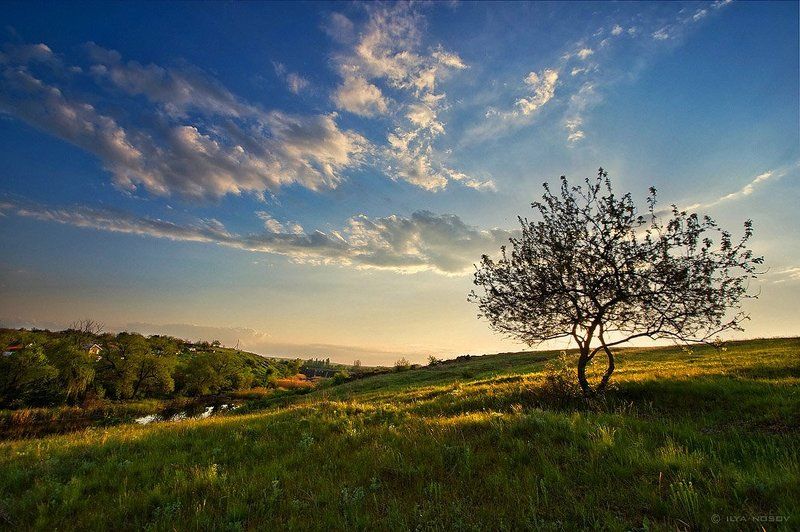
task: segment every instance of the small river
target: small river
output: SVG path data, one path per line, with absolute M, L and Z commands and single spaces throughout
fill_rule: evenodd
M 172 421 L 178 421 L 190 419 L 204 419 L 223 412 L 235 410 L 239 406 L 232 404 L 218 404 L 220 405 L 202 406 L 184 410 L 170 414 L 151 414 L 134 419 L 136 423 L 144 425 L 157 422 Z

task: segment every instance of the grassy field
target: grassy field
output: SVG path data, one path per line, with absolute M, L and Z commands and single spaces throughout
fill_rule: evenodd
M 800 529 L 800 338 L 732 343 L 725 350 L 631 349 L 620 352 L 613 388 L 604 400 L 590 403 L 558 396 L 544 378 L 557 353 L 520 353 L 482 357 L 328 386 L 263 410 L 182 422 L 97 428 L 65 435 L 0 443 L 0 527 L 30 529 L 277 529 L 562 530 L 782 529 Z

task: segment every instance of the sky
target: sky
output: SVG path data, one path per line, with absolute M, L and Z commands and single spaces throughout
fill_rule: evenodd
M 517 215 L 531 216 L 530 203 L 562 174 L 578 181 L 605 167 L 618 190 L 632 192 L 643 206 L 649 185 L 658 188 L 660 201 L 709 214 L 736 234 L 747 217 L 755 221 L 754 251 L 765 256 L 768 272 L 750 287 L 760 298 L 746 302 L 752 319 L 738 337 L 800 335 L 800 125 L 797 2 L 713 2 L 676 3 L 252 3 L 4 3 L 0 22 L 0 324 L 58 329 L 86 316 L 106 323 L 106 328 L 219 340 L 268 355 L 330 358 L 344 363 L 387 364 L 402 356 L 412 360 L 522 349 L 522 345 L 490 331 L 467 298 L 480 254 L 496 252 L 518 229 Z

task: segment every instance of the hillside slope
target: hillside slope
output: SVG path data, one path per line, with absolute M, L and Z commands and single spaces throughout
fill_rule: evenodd
M 560 398 L 544 375 L 557 353 L 520 353 L 482 357 L 364 379 L 315 391 L 284 407 L 243 414 L 148 426 L 122 426 L 42 439 L 0 443 L 0 526 L 27 528 L 116 528 L 299 529 L 614 529 L 707 529 L 719 522 L 731 528 L 793 528 L 800 519 L 800 338 L 733 343 L 722 353 L 709 348 L 629 350 L 620 353 L 614 388 L 605 401 L 591 404 Z

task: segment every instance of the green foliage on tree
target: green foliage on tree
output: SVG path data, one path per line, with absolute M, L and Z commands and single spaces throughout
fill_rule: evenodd
M 57 378 L 58 388 L 66 402 L 73 403 L 83 398 L 92 385 L 95 375 L 94 358 L 85 351 L 78 348 L 71 342 L 62 341 L 53 348 L 48 356 L 50 364 L 58 371 Z
M 563 338 L 573 339 L 578 349 L 577 378 L 586 395 L 605 388 L 615 368 L 613 348 L 636 338 L 666 339 L 682 343 L 709 342 L 724 330 L 740 330 L 747 317 L 741 310 L 741 301 L 751 296 L 747 291 L 749 281 L 759 274 L 758 267 L 763 261 L 746 246 L 753 233 L 751 220 L 744 223 L 743 236 L 737 241 L 710 218 L 676 208 L 656 209 L 656 190 L 651 187 L 646 210 L 639 212 L 630 194 L 616 195 L 606 172 L 601 167 L 595 179 L 586 179 L 584 185 L 574 187 L 562 176 L 560 190 L 552 191 L 545 183 L 543 199 L 532 204 L 540 219 L 531 221 L 520 217 L 521 235 L 510 240 L 510 249 L 503 248 L 497 261 L 484 254 L 473 281 L 480 289 L 469 296 L 478 306 L 480 314 L 496 331 L 531 344 Z M 607 361 L 605 373 L 594 387 L 587 378 L 586 369 L 598 354 Z
M 402 357 L 396 361 L 394 365 L 395 371 L 405 371 L 411 369 L 411 362 L 404 357 Z
M 190 395 L 203 395 L 211 393 L 216 394 L 223 392 L 250 387 L 254 379 L 252 371 L 243 363 L 241 359 L 228 352 L 212 352 L 199 354 L 191 359 L 182 372 L 182 385 L 185 392 Z
M 89 397 L 105 397 L 122 400 L 135 398 L 168 397 L 178 394 L 198 395 L 223 393 L 256 385 L 268 386 L 271 379 L 295 375 L 302 364 L 301 360 L 266 359 L 243 351 L 235 351 L 222 347 L 219 341 L 193 344 L 169 336 L 157 335 L 146 337 L 137 333 L 122 332 L 118 334 L 104 333 L 102 325 L 92 320 L 83 320 L 62 331 L 0 329 L 0 347 L 7 355 L 0 357 L 0 406 L 19 407 L 64 404 L 79 404 Z
M 41 346 L 31 345 L 7 356 L 0 356 L 0 401 L 3 405 L 7 405 L 31 403 L 35 404 L 45 400 L 50 390 L 50 384 L 58 376 L 58 370 L 50 364 Z

